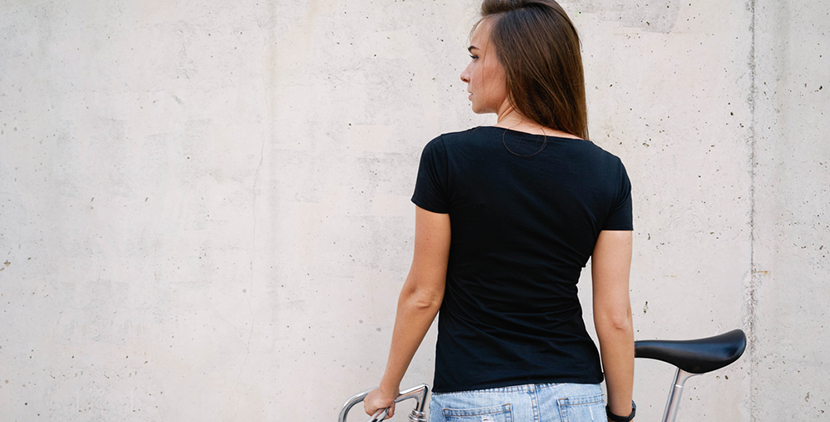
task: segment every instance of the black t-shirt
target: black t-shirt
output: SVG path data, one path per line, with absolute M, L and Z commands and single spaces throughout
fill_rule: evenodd
M 597 349 L 585 330 L 576 285 L 601 230 L 633 230 L 629 179 L 621 160 L 589 141 L 536 135 L 493 127 L 480 127 L 461 132 L 441 135 L 424 147 L 412 202 L 428 211 L 450 214 L 452 234 L 444 300 L 439 315 L 434 386 L 436 392 L 462 391 L 534 383 L 600 383 L 602 376 Z

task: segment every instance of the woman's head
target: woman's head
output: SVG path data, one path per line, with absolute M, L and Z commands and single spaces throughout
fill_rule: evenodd
M 471 52 L 474 57 L 473 71 L 488 71 L 477 82 L 474 74 L 461 75 L 469 85 L 474 98 L 487 76 L 499 78 L 498 70 L 503 72 L 503 87 L 510 105 L 523 116 L 539 124 L 587 139 L 587 113 L 582 63 L 578 36 L 574 26 L 561 6 L 555 0 L 484 0 L 481 9 L 482 20 L 476 25 L 471 48 L 481 49 L 485 56 Z M 499 81 L 488 83 L 489 94 L 499 95 Z M 488 108 L 476 110 L 476 102 L 473 98 L 474 112 L 493 112 Z M 496 66 L 486 60 L 498 59 Z M 475 64 L 477 56 L 485 62 Z
M 475 113 L 495 113 L 499 114 L 509 105 L 505 69 L 501 64 L 493 44 L 490 41 L 491 21 L 483 20 L 476 25 L 472 34 L 469 50 L 471 59 L 470 63 L 461 75 L 461 79 L 468 84 L 469 99 L 472 103 L 472 108 Z

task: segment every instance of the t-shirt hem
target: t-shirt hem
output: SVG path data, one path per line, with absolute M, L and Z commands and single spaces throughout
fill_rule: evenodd
M 601 375 L 598 379 L 587 379 L 583 377 L 549 378 L 530 380 L 524 380 L 520 382 L 510 381 L 492 382 L 473 385 L 460 388 L 456 388 L 438 385 L 433 388 L 433 393 L 453 393 L 469 391 L 477 391 L 510 387 L 533 384 L 535 385 L 542 384 L 599 384 L 604 380 Z

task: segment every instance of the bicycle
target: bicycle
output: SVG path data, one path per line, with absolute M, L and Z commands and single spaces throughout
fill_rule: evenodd
M 746 349 L 746 336 L 742 330 L 738 329 L 716 336 L 691 340 L 643 340 L 635 342 L 635 357 L 640 358 L 660 360 L 676 367 L 675 375 L 661 422 L 674 422 L 678 410 L 683 387 L 689 378 L 723 368 L 738 360 Z M 396 399 L 396 403 L 410 399 L 416 399 L 416 406 L 408 417 L 410 422 L 427 422 L 424 410 L 429 387 L 426 383 L 403 391 Z M 355 395 L 346 401 L 342 407 L 337 422 L 345 422 L 349 411 L 356 404 L 362 402 L 371 390 L 368 390 Z M 382 422 L 386 417 L 386 409 L 380 409 L 370 418 L 368 422 Z

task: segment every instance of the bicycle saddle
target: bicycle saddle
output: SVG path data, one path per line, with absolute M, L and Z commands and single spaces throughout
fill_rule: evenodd
M 635 356 L 639 358 L 648 358 L 667 362 L 687 372 L 694 374 L 700 374 L 719 369 L 728 365 L 740 358 L 746 347 L 746 336 L 742 330 L 738 329 L 716 336 L 707 338 L 682 341 L 654 340 L 635 341 Z

